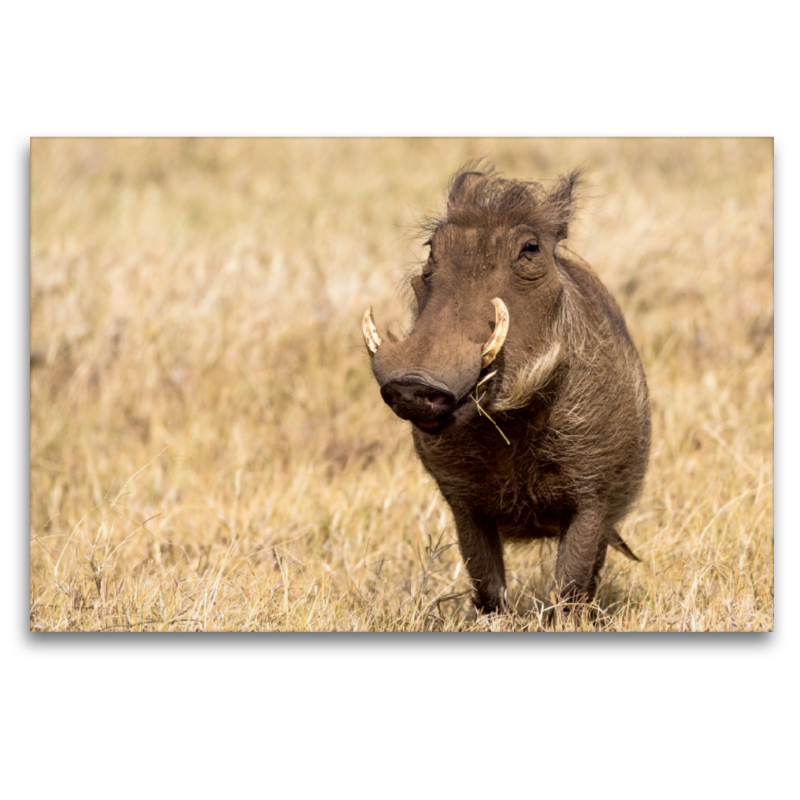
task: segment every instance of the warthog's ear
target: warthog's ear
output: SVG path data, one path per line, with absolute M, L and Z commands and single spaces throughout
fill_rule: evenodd
M 569 224 L 574 216 L 575 206 L 574 189 L 580 182 L 581 170 L 575 170 L 567 175 L 560 175 L 558 184 L 548 197 L 552 209 L 555 226 L 556 241 L 567 238 Z

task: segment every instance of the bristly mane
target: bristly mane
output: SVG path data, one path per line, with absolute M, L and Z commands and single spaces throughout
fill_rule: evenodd
M 479 162 L 466 165 L 453 176 L 449 186 L 446 215 L 429 219 L 423 226 L 425 233 L 431 233 L 444 224 L 482 227 L 486 226 L 528 224 L 538 230 L 554 234 L 559 239 L 565 238 L 569 223 L 575 212 L 575 190 L 580 182 L 581 170 L 575 170 L 568 174 L 560 176 L 555 187 L 549 191 L 540 183 L 506 179 L 499 176 L 492 167 L 483 167 L 478 171 Z

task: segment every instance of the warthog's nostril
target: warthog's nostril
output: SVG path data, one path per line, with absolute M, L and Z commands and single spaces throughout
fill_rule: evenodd
M 388 382 L 381 387 L 381 394 L 384 400 L 400 418 L 416 421 L 432 421 L 443 417 L 450 413 L 457 405 L 457 397 L 440 386 L 434 386 L 414 377 L 406 377 Z
M 425 398 L 426 402 L 434 408 L 440 408 L 446 406 L 450 401 L 445 395 L 441 394 L 436 394 Z

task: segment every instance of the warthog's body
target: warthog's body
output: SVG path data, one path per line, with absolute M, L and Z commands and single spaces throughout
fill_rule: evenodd
M 576 174 L 563 178 L 550 193 L 537 184 L 510 181 L 476 172 L 462 172 L 452 182 L 446 217 L 431 224 L 430 256 L 421 273 L 410 281 L 417 300 L 417 320 L 407 340 L 381 342 L 369 310 L 363 329 L 383 398 L 401 418 L 412 420 L 415 449 L 453 511 L 460 547 L 482 611 L 498 610 L 506 597 L 502 542 L 558 537 L 556 584 L 561 597 L 572 600 L 592 599 L 609 544 L 635 559 L 614 529 L 640 491 L 648 459 L 651 424 L 644 371 L 617 304 L 586 263 L 558 243 L 567 236 Z

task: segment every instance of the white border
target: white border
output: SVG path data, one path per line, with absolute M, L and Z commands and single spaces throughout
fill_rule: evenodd
M 796 240 L 787 224 L 797 218 L 796 26 L 786 5 L 593 3 L 456 5 L 413 2 L 399 4 L 305 3 L 270 11 L 267 4 L 152 3 L 118 6 L 95 2 L 20 4 L 5 15 L 2 175 L 4 374 L 12 374 L 12 390 L 4 396 L 9 441 L 2 464 L 11 551 L 3 561 L 3 647 L 7 783 L 35 796 L 78 797 L 100 791 L 122 796 L 261 792 L 455 795 L 505 791 L 627 794 L 625 786 L 647 795 L 783 796 L 798 708 L 796 605 L 791 578 L 798 548 L 782 489 L 796 484 L 793 347 L 797 330 L 787 303 L 798 297 Z M 27 632 L 27 343 L 27 154 L 30 135 L 176 135 L 775 135 L 776 171 L 777 606 L 776 633 L 761 636 L 509 638 L 340 637 L 249 639 L 83 639 L 42 641 Z

